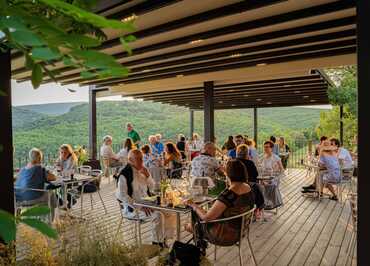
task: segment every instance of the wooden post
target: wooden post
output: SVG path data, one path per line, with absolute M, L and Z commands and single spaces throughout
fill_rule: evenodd
M 89 86 L 89 145 L 90 153 L 89 151 L 90 159 L 96 159 L 97 153 L 97 133 L 96 112 L 96 95 L 95 86 Z
M 357 49 L 358 93 L 358 178 L 358 212 L 357 255 L 357 265 L 369 265 L 370 257 L 369 249 L 368 248 L 370 244 L 370 220 L 368 204 L 370 201 L 370 179 L 366 178 L 368 173 L 368 154 L 370 147 L 368 138 L 370 134 L 370 125 L 368 115 L 370 111 L 367 94 L 370 87 L 370 37 L 369 32 L 370 18 L 369 14 L 370 6 L 370 1 L 365 1 L 356 1 L 357 7 Z
M 340 139 L 341 145 L 344 145 L 343 140 L 343 105 L 340 105 Z
M 254 121 L 254 140 L 257 148 L 258 132 L 258 116 L 257 109 L 255 106 L 253 109 L 254 118 L 253 123 Z
M 208 82 L 204 82 L 204 104 L 203 102 L 204 110 L 204 140 L 205 142 L 210 141 L 214 141 L 214 107 L 213 96 L 214 82 L 212 81 L 206 81 Z
M 308 152 L 311 156 L 312 154 L 312 140 L 308 140 Z
M 194 110 L 190 110 L 189 114 L 190 114 L 189 118 L 190 122 L 190 126 L 189 139 L 191 139 L 193 135 L 194 131 Z
M 0 123 L 1 127 L 0 134 L 0 170 L 1 176 L 0 193 L 1 197 L 0 204 L 0 209 L 1 209 L 13 214 L 15 210 L 14 205 L 14 189 L 13 156 L 12 125 L 11 95 L 11 59 L 10 50 L 3 52 L 0 51 L 0 61 L 1 65 L 0 80 L 0 88 L 1 92 L 0 97 Z

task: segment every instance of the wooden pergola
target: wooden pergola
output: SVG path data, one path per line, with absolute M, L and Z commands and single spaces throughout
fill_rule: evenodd
M 119 95 L 189 107 L 190 111 L 204 109 L 205 140 L 213 140 L 214 109 L 253 108 L 257 117 L 257 108 L 265 107 L 324 104 L 328 102 L 326 91 L 330 82 L 319 69 L 347 65 L 358 65 L 359 117 L 359 176 L 367 147 L 363 143 L 369 129 L 363 114 L 367 108 L 363 94 L 370 85 L 369 65 L 370 43 L 368 32 L 370 1 L 336 0 L 252 0 L 248 1 L 228 0 L 188 0 L 146 1 L 136 0 L 131 1 L 104 1 L 95 12 L 110 18 L 126 20 L 136 18 L 137 31 L 133 33 L 138 39 L 131 46 L 134 54 L 130 57 L 122 48 L 119 39 L 121 33 L 117 31 L 106 31 L 108 38 L 99 49 L 114 56 L 116 60 L 130 69 L 130 74 L 126 78 L 84 79 L 80 77 L 80 70 L 55 62 L 49 69 L 58 71 L 57 79 L 63 84 L 77 84 L 90 86 L 90 143 L 92 154 L 96 154 L 96 97 Z M 0 192 L 7 200 L 1 203 L 1 209 L 13 210 L 11 101 L 10 77 L 20 82 L 30 80 L 31 73 L 24 66 L 24 58 L 15 50 L 11 55 L 1 53 L 2 71 L 0 78 L 0 86 L 6 90 L 8 97 L 0 97 L 0 109 L 2 116 L 1 141 L 5 150 L 0 154 L 0 159 L 7 164 L 1 164 L 0 169 L 6 179 L 0 188 Z M 369 242 L 366 225 L 370 222 L 363 209 L 359 214 L 359 248 L 358 261 L 361 266 L 368 254 L 359 252 Z M 370 180 L 359 178 L 359 202 L 367 202 L 369 197 Z M 44 82 L 52 82 L 45 74 Z

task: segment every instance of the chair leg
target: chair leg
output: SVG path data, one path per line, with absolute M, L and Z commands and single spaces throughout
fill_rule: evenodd
M 84 185 L 82 185 L 81 196 L 81 219 L 83 216 L 83 199 L 84 189 Z
M 123 218 L 122 215 L 118 226 L 118 227 L 116 231 L 116 233 L 114 237 L 115 237 L 115 241 L 117 239 L 118 235 L 118 234 L 123 223 Z
M 103 207 L 105 211 L 105 215 L 106 214 L 108 213 L 105 205 L 99 190 L 97 192 L 102 203 Z
M 239 251 L 239 258 L 240 266 L 243 266 L 242 256 L 241 251 L 241 240 L 238 245 Z
M 93 200 L 92 193 L 90 193 L 90 197 L 91 209 L 93 209 Z
M 215 247 L 214 254 L 214 262 L 216 262 L 217 258 L 217 245 L 213 246 Z
M 141 231 L 141 224 L 140 220 L 138 221 L 137 222 L 138 228 L 138 232 L 139 246 L 140 248 L 142 246 Z
M 257 262 L 254 254 L 254 252 L 250 241 L 249 234 L 248 232 L 247 239 L 248 243 L 250 251 L 251 251 L 252 257 L 254 264 L 255 265 L 257 266 Z

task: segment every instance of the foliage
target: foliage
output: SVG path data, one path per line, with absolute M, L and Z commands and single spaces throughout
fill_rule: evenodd
M 83 78 L 104 77 L 121 77 L 128 74 L 128 70 L 116 61 L 114 57 L 96 50 L 101 45 L 102 41 L 107 38 L 103 30 L 108 28 L 118 30 L 126 34 L 134 30 L 132 22 L 124 22 L 108 19 L 85 10 L 87 8 L 91 8 L 96 1 L 86 0 L 23 0 L 0 0 L 0 49 L 14 49 L 22 53 L 24 57 L 25 67 L 32 71 L 32 83 L 35 89 L 41 84 L 44 74 L 57 81 L 58 72 L 54 67 L 63 65 L 82 69 L 81 74 Z M 128 44 L 136 39 L 131 35 L 127 35 L 120 38 L 124 49 L 131 53 Z
M 50 210 L 47 206 L 39 205 L 27 209 L 23 211 L 18 215 L 14 216 L 6 211 L 0 209 L 0 237 L 7 243 L 9 243 L 16 240 L 16 231 L 17 225 L 23 223 L 47 236 L 51 238 L 57 238 L 57 232 L 52 228 L 38 218 L 36 217 L 39 216 L 50 214 Z
M 44 153 L 46 161 L 57 156 L 58 147 L 64 142 L 73 145 L 88 145 L 88 104 L 81 104 L 70 108 L 69 112 L 55 116 L 58 108 L 66 110 L 66 104 L 62 106 L 58 103 L 54 106 L 50 104 L 47 108 L 43 105 L 31 106 L 33 117 L 40 118 L 30 123 L 21 122 L 20 120 L 32 120 L 25 112 L 21 112 L 22 118 L 17 117 L 17 108 L 28 110 L 28 106 L 14 107 L 13 112 L 18 125 L 14 127 L 15 163 L 20 168 L 25 162 L 29 149 L 33 147 L 39 147 Z M 131 121 L 145 143 L 149 135 L 155 133 L 161 133 L 164 140 L 175 140 L 179 132 L 189 137 L 189 109 L 164 104 L 136 101 L 106 101 L 97 103 L 97 140 L 99 146 L 104 135 L 108 134 L 113 136 L 113 147 L 116 152 L 121 148 L 122 142 L 128 135 L 124 126 L 126 122 Z M 320 118 L 320 109 L 314 109 L 289 107 L 291 108 L 263 108 L 258 111 L 259 143 L 267 139 L 272 135 L 285 137 L 289 144 L 297 139 L 302 140 L 310 139 L 306 136 L 315 136 L 314 130 Z M 228 135 L 243 134 L 253 136 L 253 115 L 252 110 L 244 109 L 242 110 L 217 110 L 215 114 L 215 132 L 220 146 Z M 203 112 L 195 112 L 195 131 L 202 135 L 203 129 Z M 39 111 L 45 114 L 33 113 Z M 297 149 L 294 144 L 291 149 Z M 44 115 L 51 112 L 52 115 Z
M 78 159 L 78 164 L 79 166 L 83 165 L 83 163 L 87 161 L 89 157 L 88 158 L 88 153 L 84 147 L 79 145 L 76 148 L 75 146 L 74 152 L 76 155 Z
M 338 84 L 338 88 L 330 87 L 328 91 L 329 100 L 332 105 L 343 105 L 347 107 L 347 111 L 351 113 L 351 115 L 357 117 L 357 68 L 354 66 L 346 66 L 348 67 L 343 67 L 335 69 L 329 69 L 328 72 L 329 76 L 334 79 L 334 81 Z
M 339 129 L 340 121 L 339 106 L 334 106 L 332 110 L 326 112 L 322 112 L 320 116 L 320 123 L 316 130 L 317 134 L 320 136 L 324 135 L 330 137 L 335 137 L 339 139 L 340 135 Z M 348 112 L 348 107 L 344 107 L 343 128 L 344 126 L 343 133 L 344 131 L 343 137 L 344 145 L 348 147 L 352 147 L 352 141 L 355 135 L 357 135 L 357 119 L 349 110 Z
M 344 145 L 351 146 L 353 138 L 357 135 L 357 72 L 357 68 L 354 66 L 349 66 L 327 70 L 328 74 L 334 81 L 339 88 L 330 88 L 328 91 L 329 101 L 335 106 L 330 112 L 323 112 L 320 116 L 320 123 L 316 130 L 316 134 L 335 137 L 339 138 L 340 119 L 339 108 L 340 104 L 344 106 L 343 113 L 343 120 L 344 132 L 343 137 Z

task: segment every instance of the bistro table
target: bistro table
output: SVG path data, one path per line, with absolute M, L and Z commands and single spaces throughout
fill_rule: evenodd
M 142 201 L 137 201 L 133 203 L 134 208 L 135 207 L 152 209 L 153 210 L 166 212 L 175 213 L 176 215 L 176 240 L 180 240 L 180 236 L 181 222 L 180 215 L 182 214 L 186 214 L 191 212 L 191 207 L 185 206 L 174 206 L 174 207 L 159 205 L 154 201 L 146 200 L 140 200 Z M 216 198 L 204 196 L 204 201 L 200 202 L 199 203 L 200 206 L 204 206 L 213 201 Z
M 307 171 L 313 171 L 315 180 L 315 194 L 316 194 L 319 201 L 321 200 L 321 191 L 320 193 L 321 187 L 321 183 L 320 172 L 326 170 L 326 168 L 323 168 L 318 165 L 318 161 L 311 161 L 302 164 L 309 170 Z
M 66 210 L 66 211 L 69 217 L 70 216 L 69 209 L 67 206 L 67 199 L 68 187 L 77 187 L 80 185 L 84 186 L 86 184 L 95 180 L 97 178 L 96 177 L 88 175 L 78 174 L 78 173 L 73 175 L 73 180 L 69 177 L 56 176 L 58 177 L 55 181 L 51 181 L 50 183 L 56 186 L 60 186 L 62 188 L 63 192 L 63 204 L 61 207 Z M 82 217 L 82 210 L 81 212 L 81 219 Z M 80 193 L 83 193 L 83 189 L 82 192 Z M 82 202 L 81 205 L 82 207 Z

